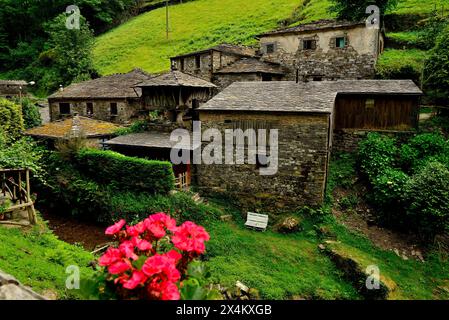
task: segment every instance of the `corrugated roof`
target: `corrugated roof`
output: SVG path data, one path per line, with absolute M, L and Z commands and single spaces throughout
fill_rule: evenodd
M 257 82 L 235 82 L 208 102 L 200 107 L 199 110 L 248 111 L 291 112 L 304 113 L 331 113 L 333 109 L 337 94 L 369 94 L 373 95 L 380 94 L 403 95 L 422 95 L 421 90 L 410 80 L 340 80 L 342 81 L 302 82 L 298 83 L 291 81 Z
M 50 96 L 49 99 L 66 98 L 73 98 L 77 99 L 82 98 L 90 99 L 109 98 L 137 98 L 141 96 L 141 90 L 133 88 L 134 85 L 144 80 L 151 78 L 151 75 L 140 69 L 134 69 L 133 71 L 123 74 L 115 74 L 96 79 L 70 85 L 62 91 L 59 91 Z
M 363 22 L 357 22 L 343 21 L 345 20 L 340 21 L 327 19 L 318 20 L 317 21 L 288 28 L 279 29 L 261 34 L 257 36 L 258 38 L 266 36 L 277 35 L 289 33 L 299 33 L 313 31 L 318 30 L 333 29 L 346 28 L 353 27 L 366 24 Z
M 25 132 L 26 136 L 27 135 L 44 138 L 62 138 L 69 133 L 72 128 L 73 122 L 73 118 L 68 118 L 68 119 L 52 122 L 45 124 L 45 125 L 30 129 Z M 85 136 L 89 138 L 97 137 L 106 136 L 113 134 L 121 126 L 111 123 L 107 122 L 84 117 L 78 117 L 79 119 L 80 126 Z
M 223 68 L 215 73 L 258 73 L 279 74 L 286 74 L 280 64 L 273 63 L 262 61 L 256 58 L 243 58 L 230 65 Z
M 206 49 L 193 52 L 180 55 L 173 57 L 170 58 L 172 59 L 181 58 L 208 52 L 212 50 L 242 56 L 246 56 L 248 57 L 255 56 L 256 52 L 256 49 L 250 47 L 235 45 L 224 43 Z
M 140 147 L 153 148 L 158 148 L 171 149 L 175 147 L 175 145 L 178 149 L 187 150 L 193 150 L 192 145 L 190 134 L 186 136 L 185 141 L 191 141 L 188 143 L 179 143 L 175 141 L 170 141 L 171 134 L 162 132 L 146 132 L 140 133 L 126 135 L 117 137 L 113 139 L 106 141 L 104 144 L 112 146 L 116 145 L 117 146 Z
M 208 88 L 212 88 L 217 87 L 212 83 L 204 80 L 200 78 L 196 77 L 177 71 L 173 70 L 173 71 L 168 72 L 141 82 L 135 85 L 135 87 L 165 87 L 169 86 L 184 87 L 193 87 Z

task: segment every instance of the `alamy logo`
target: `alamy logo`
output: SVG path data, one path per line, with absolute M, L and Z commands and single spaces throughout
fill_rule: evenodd
M 371 5 L 366 8 L 366 13 L 371 15 L 367 18 L 366 23 L 366 27 L 369 29 L 380 29 L 380 10 L 378 6 L 374 5 Z
M 369 290 L 379 290 L 380 288 L 380 270 L 378 266 L 376 265 L 371 265 L 367 267 L 366 272 L 368 276 L 366 280 L 366 288 Z
M 81 15 L 79 7 L 75 5 L 71 5 L 66 8 L 66 13 L 70 15 L 66 18 L 66 28 L 70 30 L 74 29 L 79 30 L 80 28 L 80 19 Z
M 69 275 L 66 280 L 66 288 L 70 290 L 76 289 L 80 289 L 80 270 L 78 266 L 74 265 L 71 265 L 66 268 L 66 274 L 70 274 Z
M 219 165 L 240 165 L 247 164 L 258 165 L 260 175 L 268 176 L 277 174 L 278 168 L 278 129 L 272 129 L 268 130 L 264 129 L 248 129 L 244 131 L 241 129 L 224 129 L 224 138 L 222 131 L 214 128 L 210 128 L 202 132 L 200 121 L 194 121 L 193 126 L 193 139 L 189 130 L 183 129 L 177 129 L 172 132 L 170 140 L 177 143 L 171 150 L 171 162 L 176 165 L 181 164 L 203 164 L 210 165 L 214 164 Z M 202 148 L 203 142 L 208 144 Z M 193 159 L 191 159 L 191 150 L 193 154 Z

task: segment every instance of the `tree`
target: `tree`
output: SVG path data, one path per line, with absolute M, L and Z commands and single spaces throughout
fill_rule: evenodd
M 368 16 L 366 13 L 366 8 L 371 5 L 377 5 L 380 10 L 381 16 L 383 16 L 387 10 L 392 9 L 396 6 L 399 0 L 331 0 L 334 4 L 329 8 L 330 12 L 337 14 L 337 18 L 340 19 L 352 21 L 361 21 L 367 18 Z
M 429 56 L 426 61 L 424 67 L 423 84 L 428 93 L 436 99 L 438 103 L 449 106 L 449 27 L 446 27 L 437 39 L 435 47 L 430 52 Z
M 80 29 L 68 29 L 66 26 L 66 14 L 61 14 L 45 26 L 49 35 L 49 39 L 46 44 L 46 50 L 40 55 L 49 58 L 50 62 L 46 62 L 50 65 L 51 72 L 56 72 L 57 79 L 52 73 L 53 80 L 60 83 L 53 83 L 49 88 L 56 89 L 60 84 L 67 85 L 73 82 L 78 82 L 90 79 L 94 71 L 92 59 L 92 52 L 94 41 L 93 33 L 85 19 L 81 16 L 80 23 Z

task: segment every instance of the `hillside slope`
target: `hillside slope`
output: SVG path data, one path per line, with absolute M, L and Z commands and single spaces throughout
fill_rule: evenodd
M 102 75 L 120 72 L 126 72 L 136 66 L 150 72 L 159 72 L 169 69 L 169 57 L 202 49 L 224 42 L 249 45 L 255 44 L 254 35 L 279 27 L 280 22 L 285 21 L 294 24 L 332 17 L 328 10 L 331 0 L 254 0 L 250 1 L 234 0 L 198 0 L 170 7 L 170 37 L 166 40 L 165 13 L 165 8 L 157 9 L 139 16 L 97 38 L 94 54 L 94 62 L 96 67 Z M 437 8 L 444 4 L 449 10 L 449 0 L 433 0 L 429 1 L 413 0 L 401 0 L 398 6 L 392 13 L 402 15 L 429 14 L 437 4 Z

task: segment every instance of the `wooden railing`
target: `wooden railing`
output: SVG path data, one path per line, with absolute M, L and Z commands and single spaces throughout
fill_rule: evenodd
M 176 177 L 175 186 L 180 190 L 188 190 L 190 186 L 190 175 L 188 172 L 184 172 L 184 173 L 178 175 L 177 179 Z
M 29 169 L 0 169 L 0 179 L 1 193 L 3 196 L 4 204 L 8 199 L 11 204 L 3 210 L 2 214 L 13 212 L 19 210 L 27 210 L 30 224 L 36 224 L 36 215 L 33 202 L 31 198 L 30 187 L 30 173 Z M 5 220 L 1 220 L 0 224 L 24 225 L 22 223 Z

